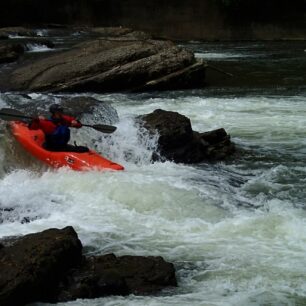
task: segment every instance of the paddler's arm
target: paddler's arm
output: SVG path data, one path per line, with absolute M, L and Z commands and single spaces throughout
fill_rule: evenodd
M 33 119 L 28 125 L 29 129 L 34 130 L 40 129 L 40 122 L 41 120 L 45 120 L 45 117 L 43 116 L 38 116 L 38 117 Z
M 65 121 L 69 124 L 70 127 L 79 128 L 83 127 L 82 126 L 81 122 L 79 122 L 76 118 L 66 115 L 63 116 L 63 117 Z

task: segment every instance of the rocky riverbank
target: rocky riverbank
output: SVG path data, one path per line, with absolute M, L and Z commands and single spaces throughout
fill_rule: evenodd
M 173 264 L 166 262 L 160 257 L 127 256 L 117 257 L 113 254 L 87 257 L 82 254 L 83 247 L 76 233 L 72 227 L 67 227 L 63 229 L 49 229 L 42 232 L 27 235 L 20 237 L 2 239 L 0 246 L 0 306 L 17 306 L 35 302 L 46 302 L 53 303 L 74 300 L 80 298 L 96 298 L 111 295 L 126 295 L 130 294 L 145 295 L 156 293 L 167 287 L 176 287 L 177 283 Z

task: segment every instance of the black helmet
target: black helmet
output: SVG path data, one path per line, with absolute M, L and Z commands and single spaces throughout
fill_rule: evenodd
M 49 111 L 53 114 L 57 113 L 58 112 L 62 113 L 63 111 L 63 107 L 62 107 L 58 104 L 52 104 L 49 109 Z

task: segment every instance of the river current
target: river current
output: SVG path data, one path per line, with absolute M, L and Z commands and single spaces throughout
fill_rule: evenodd
M 35 232 L 52 227 L 62 228 L 70 224 L 76 229 L 87 254 L 146 255 L 162 256 L 175 265 L 179 286 L 154 296 L 109 297 L 92 300 L 79 300 L 58 305 L 94 306 L 129 305 L 199 305 L 203 306 L 252 305 L 306 305 L 306 88 L 305 84 L 306 42 L 283 43 L 206 43 L 191 42 L 185 46 L 195 51 L 197 57 L 206 58 L 213 67 L 232 73 L 232 79 L 216 69 L 208 70 L 208 87 L 200 90 L 135 94 L 89 94 L 99 100 L 110 102 L 119 114 L 118 130 L 111 135 L 102 135 L 95 131 L 83 129 L 72 135 L 78 142 L 93 146 L 105 156 L 125 166 L 124 172 L 90 172 L 78 173 L 67 170 L 49 170 L 12 155 L 11 141 L 4 122 L 0 122 L 0 206 L 2 210 L 0 229 L 0 237 Z M 186 165 L 169 162 L 149 162 L 156 140 L 141 135 L 133 120 L 137 116 L 159 108 L 178 112 L 190 118 L 194 130 L 202 132 L 223 127 L 230 135 L 237 148 L 236 156 L 225 162 Z M 0 93 L 0 107 L 8 107 L 7 97 L 13 93 Z M 50 95 L 31 93 L 33 100 L 47 100 Z M 21 102 L 10 98 L 11 107 Z M 14 155 L 21 155 L 22 151 L 14 151 Z

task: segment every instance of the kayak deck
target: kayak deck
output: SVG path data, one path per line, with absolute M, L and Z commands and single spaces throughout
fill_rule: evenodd
M 42 130 L 30 130 L 26 123 L 14 121 L 11 124 L 12 133 L 16 139 L 23 147 L 27 151 L 35 157 L 45 163 L 54 168 L 67 167 L 77 171 L 96 170 L 104 170 L 108 169 L 113 170 L 124 170 L 124 167 L 105 158 L 92 150 L 84 153 L 74 152 L 55 152 L 49 151 L 43 148 L 43 144 L 45 140 L 44 134 Z

